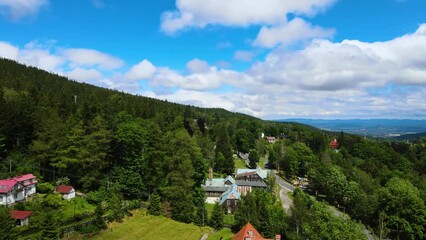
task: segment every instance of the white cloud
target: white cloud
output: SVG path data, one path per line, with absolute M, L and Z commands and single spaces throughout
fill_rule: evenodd
M 15 60 L 17 59 L 17 55 L 18 55 L 19 48 L 14 46 L 9 43 L 5 42 L 0 42 L 0 57 Z
M 104 69 L 110 70 L 119 68 L 124 66 L 124 61 L 118 58 L 105 53 L 100 52 L 96 50 L 90 49 L 74 48 L 76 49 L 67 49 L 63 50 L 62 55 L 63 55 L 72 62 L 73 65 L 78 66 L 90 67 L 97 66 Z
M 161 28 L 165 33 L 172 34 L 180 30 L 187 28 L 203 28 L 209 25 L 238 26 L 243 27 L 251 25 L 266 25 L 277 24 L 286 20 L 286 15 L 290 13 L 298 15 L 313 15 L 329 6 L 337 0 L 261 0 L 206 0 L 202 1 L 196 0 L 176 0 L 176 4 L 177 10 L 164 12 L 162 16 L 162 21 Z
M 252 62 L 254 55 L 254 53 L 250 51 L 248 51 L 239 50 L 234 53 L 234 59 L 238 61 Z
M 196 58 L 188 62 L 186 66 L 190 73 L 199 73 L 208 72 L 210 68 L 208 63 L 206 61 L 202 60 Z
M 25 16 L 31 15 L 35 15 L 42 7 L 48 5 L 48 0 L 0 0 L 0 14 L 4 15 L 8 17 L 13 20 L 17 20 Z
M 84 82 L 89 82 L 101 79 L 103 77 L 102 73 L 94 69 L 75 68 L 72 71 L 65 73 L 65 75 L 72 79 L 78 80 Z
M 289 45 L 293 44 L 302 40 L 308 40 L 316 38 L 328 38 L 334 35 L 335 31 L 331 29 L 324 29 L 317 26 L 313 26 L 309 23 L 300 18 L 296 18 L 287 23 L 275 26 L 269 27 L 266 26 L 262 27 L 255 40 L 253 45 L 258 46 L 271 48 L 280 44 L 285 45 Z
M 150 62 L 148 60 L 144 59 L 144 60 L 132 67 L 129 72 L 125 75 L 125 78 L 130 80 L 133 81 L 151 78 L 156 71 L 156 67 Z

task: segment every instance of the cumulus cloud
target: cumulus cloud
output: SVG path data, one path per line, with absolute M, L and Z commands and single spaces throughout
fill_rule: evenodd
M 195 0 L 176 0 L 176 10 L 164 12 L 162 18 L 161 30 L 168 34 L 172 34 L 180 30 L 187 28 L 203 28 L 209 25 L 216 25 L 245 27 L 251 25 L 267 25 L 276 24 L 286 20 L 286 15 L 290 13 L 298 15 L 313 15 L 331 5 L 336 0 L 265 0 L 261 1 L 255 0 L 207 0 L 203 1 Z
M 324 29 L 318 26 L 312 26 L 311 24 L 300 18 L 296 18 L 287 23 L 283 23 L 279 25 L 270 27 L 266 26 L 262 27 L 255 40 L 253 45 L 263 47 L 272 48 L 279 44 L 284 45 L 290 45 L 298 42 L 302 40 L 308 40 L 316 38 L 328 38 L 334 35 L 335 31 L 332 29 Z
M 16 60 L 18 53 L 19 50 L 18 47 L 12 45 L 12 44 L 5 42 L 0 42 L 0 57 L 4 58 L 13 59 L 11 60 Z
M 156 70 L 156 68 L 152 63 L 145 59 L 144 60 L 132 67 L 129 72 L 125 75 L 125 78 L 130 80 L 133 81 L 145 79 L 148 79 L 152 77 Z
M 208 72 L 210 68 L 208 63 L 206 61 L 202 60 L 196 58 L 188 62 L 186 66 L 190 73 L 199 73 Z
M 34 15 L 44 6 L 48 5 L 48 0 L 0 0 L 0 14 L 4 15 L 12 20 L 17 20 L 23 17 L 30 15 Z
M 66 77 L 67 76 L 72 79 L 74 79 L 83 82 L 90 82 L 101 79 L 103 77 L 102 73 L 97 70 L 93 69 L 77 68 L 76 68 L 66 73 Z

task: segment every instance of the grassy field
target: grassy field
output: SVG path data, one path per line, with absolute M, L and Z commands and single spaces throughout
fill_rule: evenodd
M 225 228 L 221 230 L 216 232 L 213 234 L 209 235 L 208 240 L 231 240 L 233 236 L 233 234 L 229 228 Z
M 167 218 L 148 215 L 146 215 L 145 211 L 134 211 L 132 217 L 126 218 L 123 223 L 113 223 L 109 225 L 109 229 L 90 239 L 108 240 L 123 239 L 140 239 L 173 240 L 178 240 L 182 239 L 191 240 L 198 240 L 202 237 L 204 233 L 210 233 L 211 228 L 207 227 L 201 228 L 195 225 L 177 222 Z

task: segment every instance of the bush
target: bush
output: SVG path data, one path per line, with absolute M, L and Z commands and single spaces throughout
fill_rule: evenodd
M 37 184 L 37 192 L 45 194 L 52 193 L 55 189 L 53 185 L 47 182 L 43 182 L 45 183 L 41 183 Z

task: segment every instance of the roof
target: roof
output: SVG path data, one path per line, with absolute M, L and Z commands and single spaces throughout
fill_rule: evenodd
M 202 186 L 204 190 L 204 191 L 209 192 L 224 192 L 230 187 L 226 186 L 222 187 L 210 186 Z
M 222 205 L 226 200 L 231 199 L 240 199 L 241 194 L 239 192 L 236 184 L 232 184 L 227 191 L 223 193 L 220 199 L 219 204 L 220 205 Z
M 62 194 L 68 194 L 72 192 L 73 191 L 74 191 L 73 187 L 68 185 L 61 185 L 57 187 L 56 191 Z
M 337 139 L 335 139 L 329 143 L 329 147 L 332 148 L 338 148 L 339 147 L 339 143 L 338 143 Z
M 235 183 L 235 179 L 231 176 L 228 176 L 224 181 L 225 184 L 228 180 L 231 184 L 233 184 Z
M 0 193 L 8 193 L 18 182 L 17 180 L 13 179 L 6 179 L 4 180 L 0 180 Z
M 29 211 L 13 210 L 11 210 L 10 212 L 11 218 L 16 219 L 23 220 L 28 217 L 33 213 Z
M 271 136 L 267 136 L 266 139 L 269 140 L 276 140 L 276 137 Z
M 18 182 L 22 184 L 23 186 L 27 186 L 32 184 L 36 184 L 38 182 L 36 181 L 25 183 L 25 181 L 37 178 L 32 174 L 24 174 L 26 175 L 16 176 L 12 178 L 0 180 L 0 193 L 8 193 Z
M 251 181 L 237 180 L 236 183 L 236 185 L 241 186 L 245 186 L 260 187 L 267 188 L 267 184 L 265 182 L 261 181 Z
M 251 240 L 268 240 L 264 238 L 263 238 L 259 232 L 249 223 L 247 223 L 237 234 L 236 233 L 232 239 L 233 240 L 245 240 L 248 238 Z
M 20 182 L 32 179 L 34 179 L 37 177 L 32 174 L 24 174 L 26 175 L 17 176 L 13 178 Z
M 210 179 L 207 179 L 204 185 L 204 186 L 219 187 L 225 187 L 225 179 L 223 178 L 214 178 Z
M 243 174 L 247 173 L 248 174 L 251 172 L 256 172 L 262 179 L 266 179 L 268 174 L 269 170 L 267 170 L 258 168 L 256 169 L 237 169 L 237 175 Z

